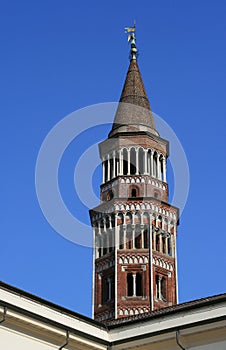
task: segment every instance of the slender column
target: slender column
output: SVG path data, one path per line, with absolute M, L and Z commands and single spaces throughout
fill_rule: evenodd
M 126 235 L 126 225 L 123 225 L 123 239 L 124 237 L 123 242 L 123 249 L 126 249 L 127 238 Z
M 153 229 L 154 233 L 153 231 L 153 248 L 156 252 L 157 249 L 156 244 L 156 233 Z
M 137 147 L 135 151 L 136 153 L 136 175 L 139 175 L 139 150 Z
M 160 156 L 161 155 L 157 154 L 157 177 L 156 175 L 157 179 L 161 180 L 161 173 L 160 160 Z
M 159 295 L 158 296 L 160 300 L 162 295 L 161 290 L 161 279 L 163 279 L 159 277 L 158 280 L 158 290 L 159 294 L 158 292 Z
M 108 162 L 107 166 L 108 164 L 107 171 L 108 169 L 107 174 L 107 181 L 111 180 L 110 179 L 110 164 L 109 153 L 107 157 L 107 164 Z
M 144 152 L 144 174 L 147 175 L 148 174 L 147 171 L 147 154 L 148 150 L 145 149 Z
M 103 247 L 104 249 L 103 244 L 104 246 L 103 241 L 103 237 L 101 234 L 100 239 L 100 246 L 101 256 L 103 256 Z
M 153 167 L 153 152 L 151 149 L 151 170 L 150 175 L 153 176 L 154 176 Z
M 159 235 L 160 251 L 162 254 L 163 251 L 163 245 L 162 238 L 162 234 Z
M 106 248 L 108 254 L 109 252 L 109 232 L 107 232 L 106 235 L 106 243 L 107 247 Z
M 142 224 L 141 233 L 141 247 L 143 250 L 144 246 L 144 229 Z
M 102 302 L 102 274 L 98 274 L 98 287 L 99 293 L 97 293 L 97 305 L 100 306 L 101 306 Z
M 95 230 L 93 230 L 95 239 L 95 254 L 96 258 L 97 258 L 101 257 L 99 255 L 99 248 L 100 244 L 99 243 L 99 239 L 97 234 L 95 234 Z
M 133 276 L 133 296 L 136 296 L 136 274 L 131 275 Z
M 135 225 L 132 225 L 132 249 L 135 249 Z
M 114 240 L 115 252 L 117 251 L 118 248 L 119 250 L 119 227 L 117 223 L 117 214 L 115 214 L 115 225 L 114 236 Z M 118 253 L 116 253 L 114 253 L 116 254 Z
M 128 166 L 126 167 L 128 168 L 127 175 L 130 175 L 130 149 L 128 149 L 127 156 L 128 154 L 127 159 Z
M 123 154 L 122 150 L 119 150 L 119 175 L 123 175 Z
M 168 242 L 169 238 L 167 236 L 165 239 L 165 250 L 167 256 L 168 254 Z
M 102 183 L 106 182 L 105 181 L 105 158 L 103 158 L 102 165 Z
M 167 158 L 163 157 L 163 181 L 166 182 L 166 159 Z
M 116 164 L 115 151 L 113 151 L 113 169 L 112 174 L 113 176 L 112 175 L 113 178 L 116 177 Z

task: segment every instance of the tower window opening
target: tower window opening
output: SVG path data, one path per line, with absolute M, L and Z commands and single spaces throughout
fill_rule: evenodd
M 147 249 L 148 248 L 149 240 L 149 231 L 147 226 L 145 226 L 144 231 L 144 248 Z
M 100 258 L 102 254 L 102 249 L 101 248 L 102 242 L 100 237 L 98 238 L 97 239 L 97 249 L 98 255 L 97 253 L 98 257 L 99 258 Z
M 109 252 L 112 252 L 113 246 L 113 238 L 112 233 L 109 229 L 108 238 L 109 242 L 108 247 L 109 245 L 108 249 L 109 247 Z
M 154 250 L 159 251 L 160 251 L 160 236 L 158 235 L 156 235 L 156 249 Z
M 131 249 L 133 248 L 132 233 L 132 228 L 130 224 L 127 225 L 126 236 L 126 247 L 127 249 Z
M 154 192 L 154 198 L 158 199 L 158 192 Z
M 161 277 L 158 275 L 156 275 L 156 298 L 165 302 L 167 301 L 167 297 L 166 292 L 167 289 L 166 284 L 166 279 L 165 277 Z
M 130 153 L 130 173 L 131 175 L 135 175 L 136 173 L 136 152 L 134 148 L 131 148 Z
M 168 253 L 167 251 L 168 256 L 171 256 L 172 255 L 171 248 L 171 237 L 169 237 L 168 240 Z
M 119 249 L 123 249 L 124 247 L 124 231 L 122 226 L 121 224 L 119 231 Z
M 123 175 L 127 175 L 128 173 L 128 154 L 127 149 L 123 149 Z
M 105 164 L 105 172 L 104 176 L 105 178 L 105 182 L 109 181 L 108 180 L 108 162 L 106 159 Z
M 139 159 L 139 174 L 143 174 L 144 172 L 144 150 L 141 148 L 139 148 L 139 153 L 138 151 Z
M 162 240 L 162 245 L 163 253 L 166 254 L 166 239 L 168 239 L 163 237 Z
M 161 155 L 160 160 L 160 180 L 163 180 L 163 158 Z
M 148 150 L 147 159 L 148 164 L 147 162 L 148 175 L 149 173 L 150 177 L 152 175 L 151 162 L 151 150 Z
M 157 152 L 155 152 L 153 158 L 153 176 L 156 177 L 157 177 Z
M 141 296 L 143 295 L 142 280 L 142 275 L 141 273 L 137 273 L 136 276 L 136 296 Z
M 103 255 L 107 254 L 107 238 L 106 234 L 104 234 L 103 239 Z
M 165 301 L 167 300 L 166 295 L 166 278 L 164 277 L 162 277 L 161 282 L 161 298 L 164 302 Z
M 113 172 L 113 160 L 111 157 L 110 162 L 110 179 L 112 179 L 114 177 Z
M 103 278 L 102 283 L 102 303 L 104 303 L 108 301 L 109 293 L 109 284 L 107 278 Z
M 133 198 L 137 197 L 137 190 L 133 188 L 131 192 L 131 197 L 133 197 Z
M 133 296 L 133 277 L 132 273 L 128 273 L 127 276 L 127 296 Z
M 118 176 L 119 172 L 119 157 L 118 152 L 116 152 L 115 165 L 115 177 Z
M 137 249 L 141 249 L 142 247 L 142 240 L 140 226 L 138 223 L 135 228 L 135 248 Z

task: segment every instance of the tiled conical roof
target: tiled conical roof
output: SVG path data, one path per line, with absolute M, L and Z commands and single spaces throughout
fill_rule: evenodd
M 136 59 L 131 59 L 124 85 L 120 99 L 118 108 L 115 117 L 112 129 L 109 135 L 109 137 L 115 136 L 116 134 L 128 132 L 143 131 L 151 133 L 158 136 L 159 135 L 156 129 L 153 116 L 150 105 L 144 86 L 139 68 Z

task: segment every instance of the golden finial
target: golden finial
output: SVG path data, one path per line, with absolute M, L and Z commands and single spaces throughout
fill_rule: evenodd
M 136 61 L 137 56 L 136 39 L 135 35 L 136 29 L 136 23 L 134 20 L 134 26 L 132 27 L 127 27 L 126 26 L 125 31 L 128 35 L 128 41 L 131 45 L 130 51 L 131 57 L 131 59 L 135 59 Z

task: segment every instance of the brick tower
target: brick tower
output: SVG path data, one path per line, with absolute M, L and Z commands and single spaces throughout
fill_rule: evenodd
M 177 298 L 176 236 L 178 217 L 178 209 L 168 204 L 168 186 L 166 180 L 166 160 L 168 156 L 168 142 L 160 137 L 155 125 L 153 116 L 137 62 L 136 46 L 134 28 L 129 28 L 133 30 L 129 37 L 131 45 L 131 56 L 130 63 L 113 125 L 107 139 L 99 144 L 99 148 L 103 171 L 103 182 L 100 187 L 100 205 L 89 211 L 94 234 L 94 240 L 95 244 L 93 265 L 93 318 L 106 323 L 115 319 L 128 317 L 176 304 Z

